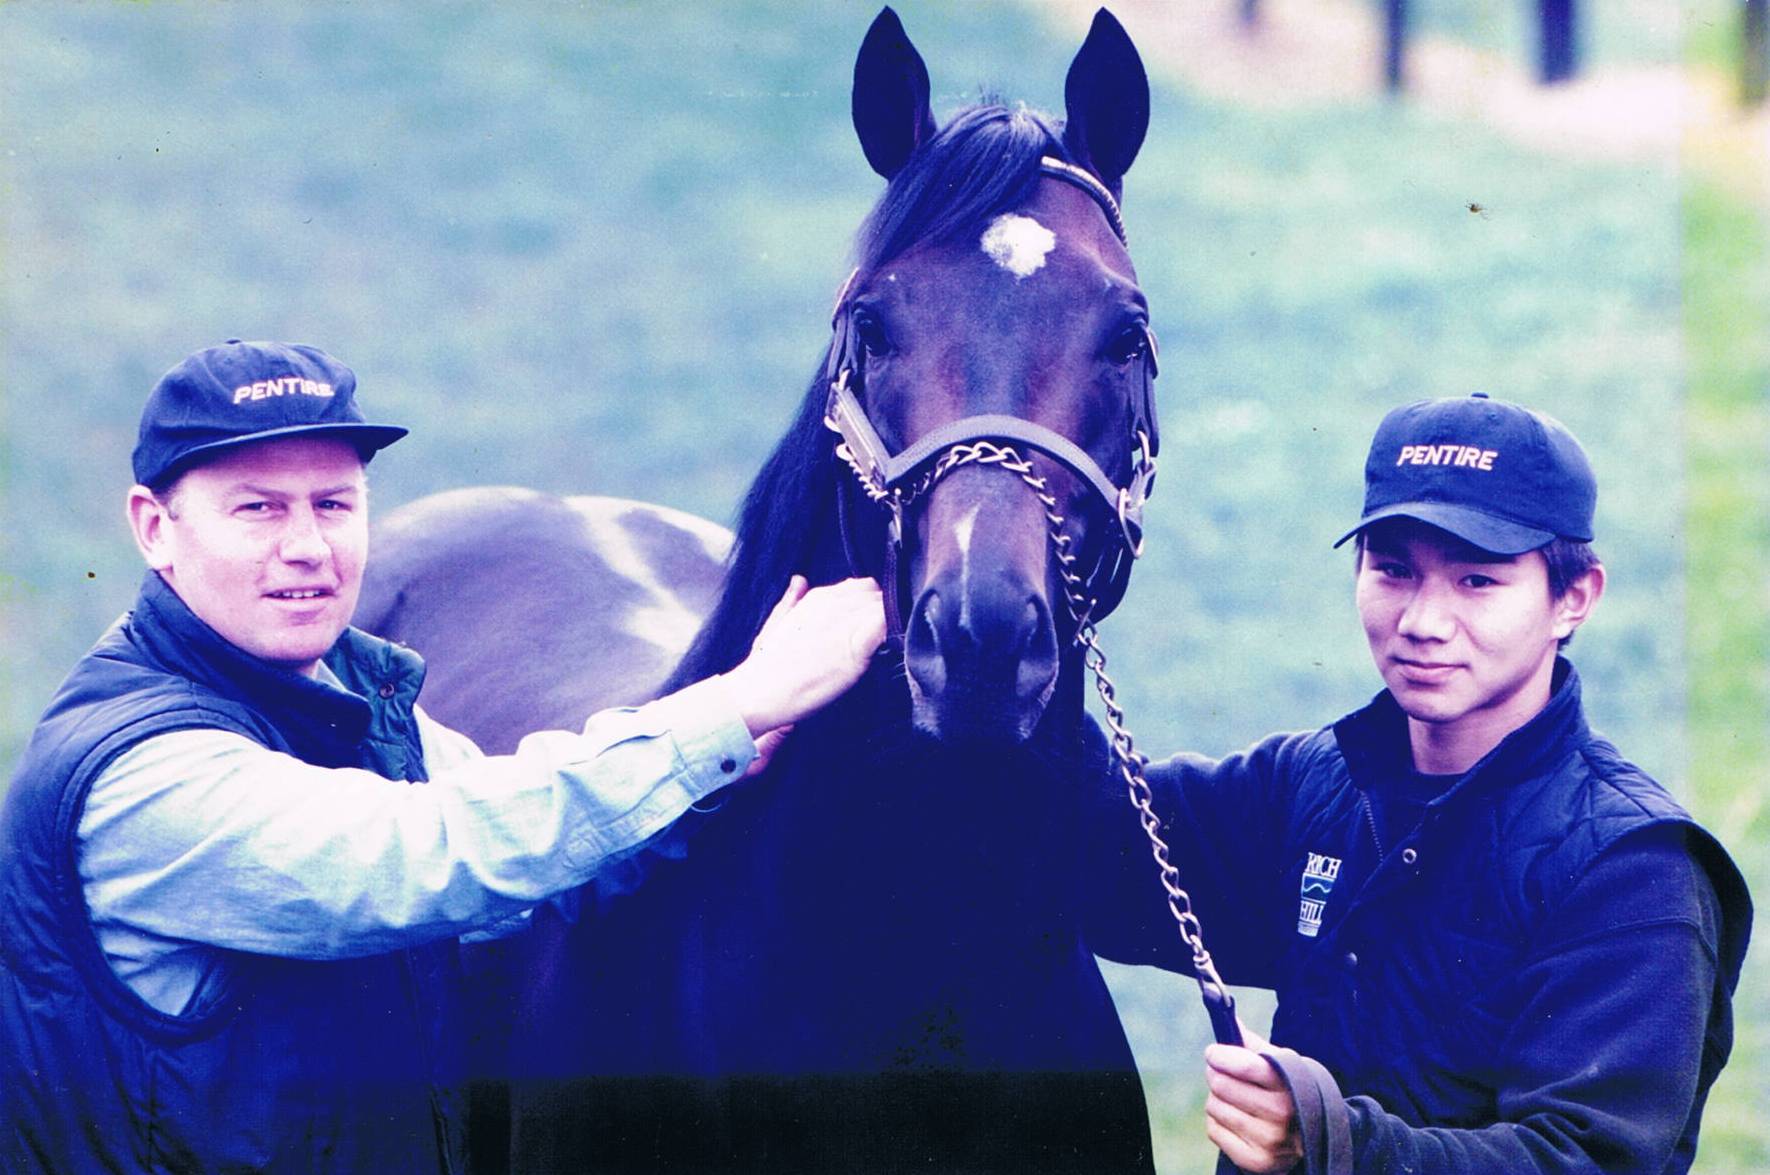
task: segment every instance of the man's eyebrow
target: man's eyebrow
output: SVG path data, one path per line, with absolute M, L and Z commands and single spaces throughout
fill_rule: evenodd
M 359 492 L 361 488 L 356 482 L 347 482 L 311 491 L 305 494 L 291 494 L 286 491 L 246 481 L 241 481 L 229 486 L 226 492 L 229 495 L 245 494 L 276 499 L 283 499 L 296 496 L 323 497 L 335 497 Z
M 272 488 L 245 481 L 239 481 L 227 486 L 225 492 L 226 496 L 247 495 L 263 497 L 280 498 L 286 496 L 283 492 Z

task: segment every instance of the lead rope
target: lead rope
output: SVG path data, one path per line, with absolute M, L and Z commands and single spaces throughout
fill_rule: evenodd
M 1202 927 L 1191 905 L 1189 894 L 1180 886 L 1178 870 L 1171 864 L 1169 847 L 1160 833 L 1160 821 L 1153 809 L 1153 794 L 1145 774 L 1148 759 L 1135 749 L 1132 736 L 1124 724 L 1124 712 L 1116 700 L 1114 684 L 1106 672 L 1106 658 L 1093 623 L 1085 620 L 1079 623 L 1075 641 L 1083 647 L 1085 665 L 1091 670 L 1112 736 L 1111 745 L 1132 806 L 1149 841 L 1167 903 L 1182 942 L 1191 952 L 1194 971 L 1216 1041 L 1241 1046 L 1243 1039 L 1235 1013 L 1233 996 L 1218 974 L 1202 937 Z
M 1218 974 L 1202 936 L 1202 928 L 1170 857 L 1170 849 L 1160 832 L 1160 820 L 1153 810 L 1153 793 L 1146 776 L 1147 758 L 1136 750 L 1111 679 L 1106 672 L 1106 660 L 1091 613 L 1095 603 L 1075 567 L 1076 558 L 1063 517 L 1045 479 L 1014 448 L 981 440 L 952 446 L 911 486 L 888 488 L 876 485 L 844 443 L 837 443 L 835 452 L 855 473 L 869 499 L 887 506 L 900 521 L 909 505 L 953 469 L 969 464 L 994 465 L 1017 475 L 1041 503 L 1048 525 L 1048 535 L 1063 583 L 1067 607 L 1076 625 L 1075 642 L 1083 648 L 1084 665 L 1091 671 L 1111 735 L 1110 744 L 1129 799 L 1145 832 L 1178 934 L 1191 955 L 1196 980 L 1217 1042 L 1238 1045 L 1243 1043 L 1231 993 Z

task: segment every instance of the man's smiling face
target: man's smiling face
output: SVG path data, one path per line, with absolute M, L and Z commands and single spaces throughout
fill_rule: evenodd
M 351 443 L 334 439 L 295 437 L 243 444 L 185 473 L 163 498 L 156 499 L 139 486 L 130 496 L 131 522 L 146 559 L 195 614 L 235 646 L 266 660 L 309 673 L 345 629 L 358 601 L 367 549 L 367 492 L 362 457 Z
M 1546 702 L 1558 641 L 1578 625 L 1566 601 L 1553 598 L 1549 588 L 1546 562 L 1540 550 L 1508 557 L 1483 551 L 1441 530 L 1406 518 L 1374 524 L 1366 531 L 1358 567 L 1356 601 L 1374 661 L 1392 695 L 1412 720 L 1439 728 L 1440 734 L 1471 735 L 1490 746 L 1529 719 Z

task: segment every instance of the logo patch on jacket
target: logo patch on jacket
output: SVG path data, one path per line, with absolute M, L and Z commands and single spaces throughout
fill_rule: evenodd
M 1309 852 L 1301 881 L 1301 892 L 1297 930 L 1299 934 L 1308 937 L 1316 937 L 1320 931 L 1326 900 L 1333 887 L 1342 863 L 1340 858 Z

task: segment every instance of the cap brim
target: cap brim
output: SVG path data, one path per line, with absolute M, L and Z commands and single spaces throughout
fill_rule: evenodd
M 376 452 L 406 436 L 410 430 L 400 426 L 360 423 L 316 423 L 282 427 L 196 446 L 180 454 L 177 459 L 155 475 L 153 481 L 158 482 L 188 469 L 221 452 L 254 443 L 300 436 L 343 440 L 356 446 L 366 460 Z
M 1499 555 L 1518 555 L 1541 547 L 1555 539 L 1556 533 L 1524 525 L 1467 507 L 1447 503 L 1426 501 L 1392 504 L 1367 513 L 1356 525 L 1332 545 L 1337 548 L 1372 524 L 1391 518 L 1411 518 L 1442 530 L 1485 551 Z

